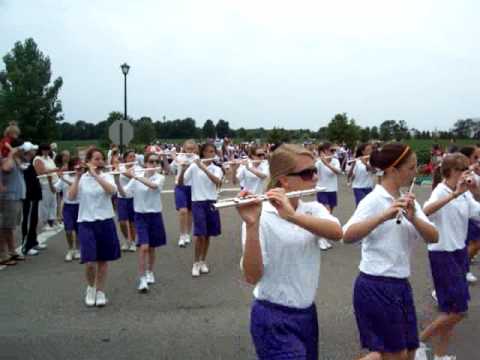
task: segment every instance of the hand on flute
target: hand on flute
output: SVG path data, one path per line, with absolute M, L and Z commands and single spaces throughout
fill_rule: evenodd
M 262 206 L 261 204 L 262 200 L 260 199 L 255 199 L 250 203 L 243 206 L 236 207 L 237 211 L 244 222 L 248 225 L 253 225 L 259 222 Z M 242 191 L 238 194 L 238 198 L 245 198 L 253 195 L 247 191 Z
M 289 219 L 295 214 L 295 210 L 291 204 L 286 194 L 285 189 L 281 188 L 275 188 L 266 192 L 266 196 L 267 196 L 270 202 L 276 209 L 280 217 L 284 219 Z

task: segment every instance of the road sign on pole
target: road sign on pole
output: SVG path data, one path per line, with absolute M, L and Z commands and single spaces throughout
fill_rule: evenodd
M 134 133 L 133 127 L 129 121 L 123 120 L 117 120 L 111 124 L 109 128 L 109 137 L 111 141 L 119 146 L 121 152 L 123 152 L 124 145 L 129 143 L 133 139 Z

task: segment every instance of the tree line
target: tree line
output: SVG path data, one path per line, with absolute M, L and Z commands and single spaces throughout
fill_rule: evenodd
M 123 119 L 123 113 L 113 110 L 105 120 L 95 123 L 86 120 L 64 121 L 61 102 L 58 95 L 63 83 L 62 77 L 52 79 L 50 58 L 41 52 L 34 40 L 30 38 L 22 42 L 15 43 L 13 49 L 3 57 L 5 69 L 0 72 L 0 125 L 2 129 L 12 120 L 16 121 L 22 130 L 23 136 L 36 143 L 57 140 L 101 140 L 108 141 L 108 128 L 116 119 Z M 137 144 L 146 144 L 156 140 L 171 139 L 229 137 L 245 141 L 258 140 L 273 143 L 284 142 L 317 141 L 328 140 L 352 146 L 356 143 L 377 139 L 382 141 L 397 140 L 407 140 L 412 138 L 425 139 L 480 139 L 480 119 L 461 119 L 456 121 L 449 131 L 422 131 L 409 127 L 405 120 L 385 120 L 379 126 L 363 127 L 345 113 L 338 113 L 331 120 L 319 119 L 319 124 L 328 123 L 316 130 L 306 129 L 288 129 L 280 128 L 266 129 L 262 127 L 247 129 L 243 127 L 235 129 L 230 128 L 229 122 L 223 119 L 214 120 L 206 119 L 201 123 L 190 117 L 172 120 L 155 120 L 148 116 L 143 116 L 137 119 L 128 118 L 134 126 L 135 134 L 133 142 Z

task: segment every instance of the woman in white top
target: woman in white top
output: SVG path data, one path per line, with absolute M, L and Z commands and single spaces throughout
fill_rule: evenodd
M 372 145 L 368 143 L 363 143 L 358 146 L 355 157 L 357 158 L 352 164 L 350 168 L 348 176 L 352 181 L 352 186 L 354 194 L 356 205 L 357 206 L 362 199 L 372 191 L 374 184 L 374 179 L 373 174 L 376 170 L 368 163 L 368 157 L 372 151 Z
M 108 267 L 108 261 L 117 260 L 121 255 L 120 246 L 114 221 L 115 216 L 111 199 L 112 195 L 116 193 L 117 189 L 112 176 L 108 174 L 102 174 L 101 170 L 104 166 L 104 155 L 100 150 L 93 148 L 87 151 L 85 159 L 88 172 L 82 174 L 80 169 L 77 173 L 75 180 L 69 190 L 68 196 L 70 200 L 78 199 L 79 203 L 78 228 L 78 239 L 80 243 L 81 257 L 81 263 L 86 263 L 86 273 L 87 287 L 85 300 L 86 306 L 105 306 L 107 302 L 105 291 L 105 283 Z
M 56 193 L 51 185 L 58 181 L 58 177 L 56 173 L 58 170 L 53 160 L 50 156 L 50 145 L 46 144 L 40 144 L 37 154 L 33 161 L 33 165 L 38 175 L 52 175 L 47 177 L 41 177 L 40 181 L 42 189 L 42 199 L 39 205 L 39 212 L 40 224 L 45 225 L 45 230 L 52 230 L 55 224 L 57 215 L 57 206 Z
M 194 160 L 198 158 L 197 151 L 198 153 L 198 147 L 194 140 L 190 139 L 183 144 L 183 154 L 176 156 L 170 165 L 172 170 L 176 174 L 175 183 L 175 204 L 178 214 L 179 225 L 180 233 L 178 245 L 184 247 L 191 242 L 190 237 L 192 229 L 192 203 L 191 186 L 185 184 L 181 185 L 179 183 L 179 176 L 182 169 L 191 165 Z
M 459 152 L 445 156 L 442 161 L 441 170 L 443 181 L 436 186 L 429 199 L 424 205 L 424 211 L 439 229 L 440 236 L 438 244 L 429 245 L 429 256 L 431 271 L 440 313 L 437 317 L 421 334 L 421 340 L 426 341 L 435 337 L 437 341 L 433 342 L 435 359 L 452 359 L 456 358 L 445 355 L 448 348 L 449 340 L 452 335 L 454 327 L 464 318 L 468 310 L 468 303 L 470 296 L 466 278 L 468 255 L 465 240 L 467 236 L 469 218 L 480 216 L 480 203 L 474 200 L 472 193 L 478 196 L 478 188 L 469 171 L 469 159 Z
M 342 174 L 339 160 L 334 156 L 335 152 L 332 148 L 331 144 L 327 142 L 318 147 L 319 157 L 315 164 L 318 172 L 318 177 L 317 186 L 325 188 L 325 190 L 317 193 L 317 201 L 322 204 L 332 213 L 337 204 L 338 175 Z M 319 239 L 319 245 L 321 250 L 327 250 L 333 247 L 332 246 L 327 239 Z
M 154 153 L 145 154 L 145 169 L 142 175 L 132 168 L 128 170 L 125 174 L 130 180 L 124 187 L 119 180 L 119 175 L 115 175 L 119 193 L 123 196 L 132 196 L 134 205 L 135 215 L 135 224 L 138 236 L 137 245 L 139 247 L 138 266 L 139 280 L 137 289 L 141 292 L 147 292 L 149 289 L 149 284 L 155 284 L 154 270 L 155 264 L 155 249 L 166 244 L 166 236 L 162 213 L 161 191 L 164 185 L 165 177 L 152 168 L 158 168 L 160 165 L 159 155 Z
M 259 359 L 318 359 L 318 325 L 316 308 L 314 302 L 320 274 L 320 250 L 317 244 L 318 238 L 323 237 L 338 241 L 342 236 L 341 224 L 323 205 L 316 202 L 304 202 L 298 199 L 287 199 L 285 192 L 310 189 L 314 187 L 317 179 L 312 152 L 297 145 L 284 144 L 271 153 L 269 161 L 271 177 L 266 194 L 271 201 L 238 207 L 238 211 L 244 222 L 242 231 L 243 253 L 241 264 L 246 282 L 255 285 L 251 316 L 250 330 Z
M 264 193 L 265 181 L 269 174 L 268 163 L 265 158 L 265 151 L 262 147 L 252 146 L 249 152 L 250 160 L 246 160 L 245 164 L 240 166 L 237 171 L 236 176 L 243 190 L 247 191 L 252 194 L 260 194 Z
M 206 262 L 210 236 L 217 236 L 221 234 L 221 226 L 219 213 L 213 206 L 218 197 L 217 189 L 222 184 L 223 173 L 222 169 L 211 160 L 205 159 L 213 159 L 216 154 L 215 145 L 207 143 L 201 146 L 200 151 L 200 159 L 195 160 L 194 163 L 187 168 L 182 168 L 178 181 L 180 185 L 191 185 L 192 197 L 193 234 L 195 238 L 194 262 L 192 268 L 192 276 L 196 277 L 209 272 L 209 268 Z
M 68 249 L 65 258 L 65 262 L 70 262 L 74 259 L 80 259 L 80 253 L 78 249 L 77 237 L 78 235 L 78 222 L 79 204 L 77 199 L 69 199 L 68 195 L 70 188 L 75 180 L 75 175 L 65 174 L 61 171 L 59 174 L 59 180 L 54 185 L 57 192 L 62 194 L 63 200 L 63 205 L 62 214 Z M 63 170 L 74 171 L 80 164 L 80 159 L 74 157 L 69 160 L 67 167 Z
M 384 171 L 382 182 L 360 202 L 355 212 L 344 227 L 344 242 L 362 241 L 362 254 L 359 268 L 360 273 L 355 282 L 353 298 L 355 314 L 362 346 L 371 352 L 362 359 L 389 359 L 393 360 L 414 359 L 419 343 L 416 315 L 412 292 L 408 279 L 410 275 L 410 258 L 414 246 L 423 239 L 430 244 L 438 241 L 438 233 L 435 227 L 428 219 L 411 193 L 401 195 L 399 188 L 410 185 L 416 174 L 417 164 L 416 156 L 409 146 L 399 143 L 387 144 L 380 150 L 374 151 L 370 157 L 370 164 Z
M 121 232 L 123 236 L 124 241 L 121 247 L 122 251 L 129 251 L 134 252 L 136 251 L 135 238 L 136 237 L 134 219 L 134 210 L 133 197 L 128 194 L 124 196 L 120 191 L 117 194 L 117 204 L 116 209 Z M 119 163 L 113 158 L 114 163 L 112 164 L 121 171 L 138 168 L 134 164 L 130 164 L 136 161 L 136 156 L 134 150 L 127 150 L 123 155 L 124 164 Z M 131 179 L 123 174 L 115 178 L 124 188 Z M 116 182 L 117 188 L 119 184 Z
M 468 227 L 468 231 L 466 240 L 468 252 L 468 257 L 469 261 L 467 263 L 468 270 L 467 275 L 467 281 L 473 283 L 478 280 L 476 276 L 470 271 L 470 262 L 477 254 L 480 250 L 480 225 L 478 220 L 469 220 Z M 470 165 L 470 169 L 472 170 L 472 180 L 476 181 L 477 187 L 480 183 L 480 166 L 479 162 L 480 158 L 480 147 L 474 146 L 465 146 L 460 149 L 460 153 L 461 153 L 468 157 Z

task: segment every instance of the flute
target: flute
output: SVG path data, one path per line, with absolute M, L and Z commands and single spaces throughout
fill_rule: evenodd
M 407 212 L 403 209 L 399 209 L 396 218 L 396 224 L 401 224 L 401 220 L 402 216 Z M 411 184 L 408 192 L 411 193 L 415 184 L 416 177 L 414 177 Z
M 214 204 L 215 209 L 220 209 L 230 207 L 235 207 L 247 205 L 252 203 L 258 200 L 264 201 L 268 201 L 269 197 L 265 194 L 260 195 L 250 196 L 243 198 L 237 198 L 225 199 L 224 201 L 220 201 Z M 287 198 L 295 198 L 312 195 L 318 193 L 316 192 L 325 191 L 325 187 L 316 187 L 316 188 L 305 190 L 294 191 L 286 193 Z
M 347 161 L 347 164 L 350 164 L 356 161 L 356 160 L 365 159 L 369 159 L 370 155 L 363 155 L 365 156 L 356 157 L 358 158 L 351 159 Z
M 161 167 L 145 168 L 140 168 L 134 169 L 134 173 L 139 173 L 144 172 L 150 170 L 160 170 L 164 168 L 160 166 Z M 130 169 L 126 169 L 124 170 L 117 170 L 104 173 L 105 174 L 114 175 L 118 175 L 123 174 L 129 172 Z

